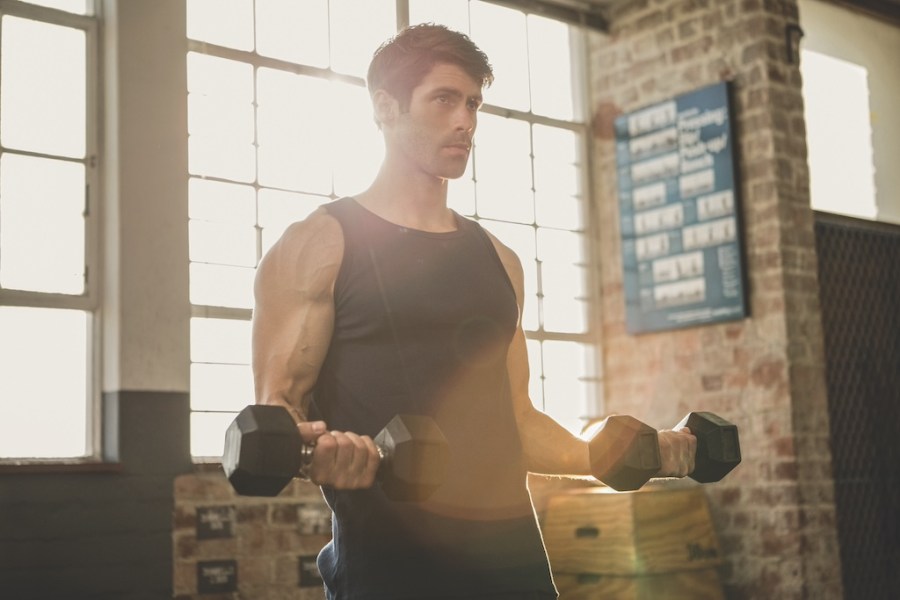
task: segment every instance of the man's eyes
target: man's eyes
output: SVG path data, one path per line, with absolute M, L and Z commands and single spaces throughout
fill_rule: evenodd
M 458 98 L 451 95 L 442 94 L 435 97 L 435 99 L 438 103 L 450 105 L 458 103 Z M 466 101 L 466 107 L 472 111 L 478 111 L 481 106 L 481 102 L 476 99 L 470 99 Z

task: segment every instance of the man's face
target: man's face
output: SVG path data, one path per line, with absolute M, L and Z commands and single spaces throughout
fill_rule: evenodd
M 458 66 L 450 64 L 437 64 L 412 92 L 408 110 L 399 114 L 391 139 L 408 164 L 421 171 L 436 178 L 451 179 L 460 177 L 465 171 L 477 123 L 477 113 L 482 103 L 481 85 Z

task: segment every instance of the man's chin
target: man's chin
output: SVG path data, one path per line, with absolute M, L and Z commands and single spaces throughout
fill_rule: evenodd
M 466 172 L 466 164 L 465 162 L 459 167 L 455 167 L 455 166 L 444 169 L 444 173 L 441 175 L 445 179 L 452 180 L 461 178 Z

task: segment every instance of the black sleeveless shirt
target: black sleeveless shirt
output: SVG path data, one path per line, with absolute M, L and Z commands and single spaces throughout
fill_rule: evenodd
M 370 490 L 338 491 L 326 487 L 322 490 L 333 512 L 333 539 L 319 555 L 319 568 L 331 598 L 388 600 L 442 598 L 556 598 L 555 591 L 527 487 L 520 442 L 511 400 L 506 365 L 506 352 L 516 328 L 518 311 L 514 291 L 491 241 L 476 222 L 457 216 L 457 231 L 437 233 L 408 229 L 386 221 L 347 197 L 326 205 L 326 210 L 341 223 L 344 239 L 344 257 L 335 285 L 335 323 L 329 350 L 314 389 L 314 412 L 332 429 L 374 436 L 399 412 L 432 416 L 451 444 L 447 480 L 428 500 L 419 503 L 388 500 L 377 485 Z

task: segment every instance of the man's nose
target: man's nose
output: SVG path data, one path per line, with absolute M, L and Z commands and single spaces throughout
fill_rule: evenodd
M 457 111 L 455 126 L 457 130 L 470 132 L 474 130 L 477 121 L 476 114 L 464 106 L 461 110 Z

